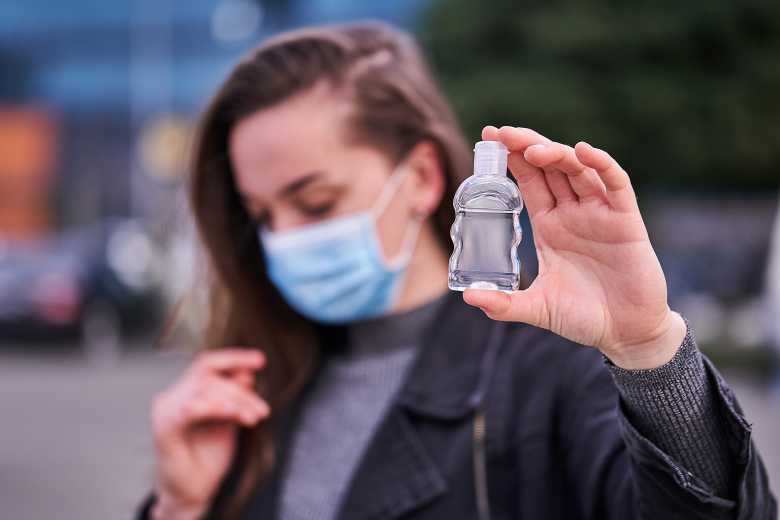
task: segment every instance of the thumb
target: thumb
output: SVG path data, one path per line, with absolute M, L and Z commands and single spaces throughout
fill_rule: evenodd
M 478 307 L 491 319 L 502 321 L 511 321 L 527 323 L 536 326 L 543 326 L 541 319 L 543 306 L 534 290 L 530 288 L 525 290 L 508 293 L 492 290 L 465 289 L 463 296 L 465 303 Z

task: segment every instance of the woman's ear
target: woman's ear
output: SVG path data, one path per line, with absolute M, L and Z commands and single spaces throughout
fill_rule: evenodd
M 431 140 L 425 140 L 416 144 L 409 153 L 406 160 L 407 166 L 411 168 L 411 180 L 408 184 L 409 191 L 407 195 L 413 207 L 413 212 L 418 216 L 424 218 L 434 212 L 439 205 L 445 189 L 445 176 L 441 159 L 437 146 Z

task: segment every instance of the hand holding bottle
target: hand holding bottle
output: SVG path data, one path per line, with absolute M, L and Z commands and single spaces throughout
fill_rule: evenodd
M 540 272 L 528 289 L 511 293 L 469 289 L 464 294 L 465 302 L 479 307 L 492 319 L 524 322 L 550 330 L 573 341 L 598 348 L 616 364 L 628 369 L 654 368 L 670 360 L 683 340 L 686 330 L 682 317 L 668 307 L 666 281 L 659 262 L 650 242 L 629 177 L 616 161 L 605 152 L 582 142 L 573 148 L 550 140 L 530 129 L 487 126 L 483 131 L 482 139 L 502 141 L 509 151 L 508 165 L 519 186 L 531 221 Z
M 205 513 L 230 465 L 236 447 L 238 426 L 251 427 L 269 415 L 269 407 L 254 391 L 254 373 L 266 363 L 260 351 L 244 349 L 221 349 L 204 353 L 192 364 L 178 382 L 155 398 L 152 408 L 152 422 L 156 455 L 156 502 L 151 516 L 156 519 L 198 519 Z

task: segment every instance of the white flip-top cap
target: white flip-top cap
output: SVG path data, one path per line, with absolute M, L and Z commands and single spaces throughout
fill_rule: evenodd
M 474 175 L 506 175 L 507 163 L 508 151 L 504 144 L 498 141 L 480 141 L 476 143 L 474 150 Z

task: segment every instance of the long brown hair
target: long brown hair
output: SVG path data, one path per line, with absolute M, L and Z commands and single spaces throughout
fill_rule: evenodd
M 258 377 L 258 390 L 276 412 L 289 404 L 310 377 L 318 356 L 317 327 L 293 311 L 267 279 L 254 224 L 240 201 L 228 155 L 228 133 L 238 121 L 263 108 L 273 106 L 324 81 L 350 100 L 354 111 L 348 125 L 352 141 L 375 146 L 392 160 L 399 161 L 416 144 L 426 139 L 436 145 L 447 187 L 432 220 L 445 251 L 451 247 L 449 232 L 454 216 L 451 204 L 456 187 L 470 172 L 470 153 L 452 111 L 431 74 L 419 48 L 408 34 L 380 22 L 298 29 L 268 39 L 239 62 L 213 98 L 201 120 L 195 144 L 191 196 L 191 204 L 209 265 L 209 315 L 205 340 L 208 347 L 239 345 L 262 349 L 269 361 Z M 220 518 L 237 518 L 256 487 L 262 483 L 274 464 L 274 420 L 241 432 L 232 474 L 238 475 L 231 491 L 216 500 L 211 512 Z

